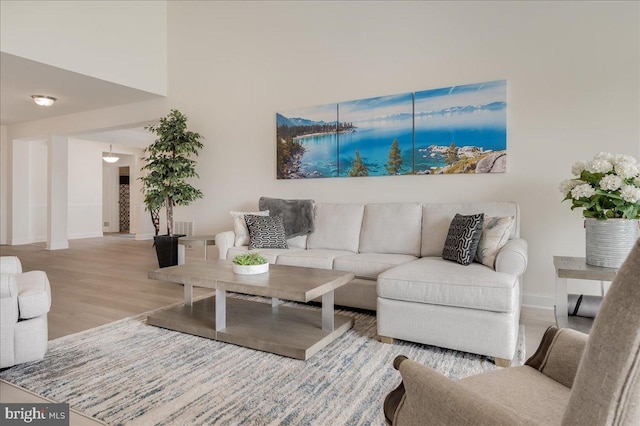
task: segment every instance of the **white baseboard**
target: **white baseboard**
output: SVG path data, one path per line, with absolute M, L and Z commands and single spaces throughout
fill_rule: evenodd
M 555 297 L 551 295 L 545 294 L 528 293 L 524 293 L 522 300 L 522 305 L 532 307 L 546 309 L 553 309 L 555 305 Z
M 17 239 L 13 239 L 7 244 L 12 245 L 23 245 L 30 244 L 36 242 L 42 242 L 46 240 L 39 240 L 39 241 L 29 237 L 27 238 Z
M 69 240 L 74 239 L 94 238 L 103 236 L 103 232 L 91 232 L 87 233 L 69 234 L 68 237 Z

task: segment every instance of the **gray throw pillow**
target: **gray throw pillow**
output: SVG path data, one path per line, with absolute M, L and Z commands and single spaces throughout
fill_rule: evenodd
M 456 214 L 451 222 L 443 250 L 442 255 L 443 259 L 454 261 L 462 265 L 468 265 L 473 262 L 482 233 L 484 214 L 466 215 Z
M 249 249 L 270 248 L 279 248 L 288 249 L 282 218 L 278 216 L 267 216 L 245 215 L 245 219 L 249 232 Z

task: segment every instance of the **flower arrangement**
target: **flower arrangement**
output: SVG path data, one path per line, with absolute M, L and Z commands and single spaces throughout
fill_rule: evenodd
M 635 158 L 627 155 L 604 153 L 597 154 L 590 162 L 578 161 L 572 167 L 573 178 L 563 181 L 560 185 L 560 191 L 566 196 L 562 201 L 571 200 L 571 209 L 583 208 L 583 216 L 587 218 L 604 219 L 613 218 L 640 219 L 640 167 Z

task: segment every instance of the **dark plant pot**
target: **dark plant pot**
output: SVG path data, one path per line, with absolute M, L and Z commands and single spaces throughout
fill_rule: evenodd
M 154 247 L 155 245 L 159 266 L 161 268 L 177 265 L 178 263 L 178 239 L 185 235 L 176 235 L 172 236 L 166 235 L 154 236 Z

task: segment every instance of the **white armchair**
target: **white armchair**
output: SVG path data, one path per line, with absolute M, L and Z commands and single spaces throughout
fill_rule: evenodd
M 51 293 L 50 286 L 46 273 L 42 271 L 32 271 L 23 273 L 19 258 L 12 256 L 1 256 L 0 261 L 0 368 L 5 368 L 21 363 L 39 360 L 46 354 L 48 338 L 47 317 L 51 304 Z

